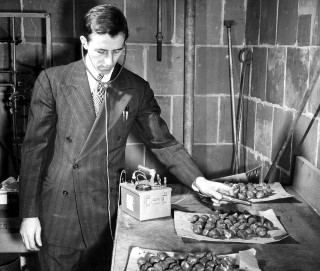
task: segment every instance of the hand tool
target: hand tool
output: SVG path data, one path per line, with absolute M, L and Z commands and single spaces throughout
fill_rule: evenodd
M 234 26 L 234 21 L 232 20 L 225 20 L 224 23 L 227 29 L 228 50 L 229 68 L 230 89 L 231 91 L 231 108 L 232 122 L 232 126 L 234 149 L 233 168 L 235 171 L 235 173 L 238 173 L 239 167 L 239 163 L 236 145 L 237 140 L 236 135 L 236 123 L 234 99 L 235 99 L 234 88 L 234 79 L 232 53 L 231 32 L 231 28 L 233 24 Z
M 243 104 L 243 95 L 247 68 L 249 67 L 252 60 L 252 51 L 248 48 L 242 48 L 239 53 L 238 57 L 241 64 L 240 88 L 239 95 L 238 106 L 237 115 L 237 119 L 236 124 L 237 122 L 236 133 L 237 131 L 236 140 L 236 146 L 238 158 L 238 161 L 240 161 L 240 156 L 241 150 L 240 152 L 241 140 L 240 136 L 241 132 L 241 124 L 242 120 Z
M 227 195 L 226 195 L 222 193 L 219 193 L 222 195 L 222 199 L 221 200 L 227 201 L 229 202 L 242 204 L 250 206 L 252 205 L 250 201 L 248 200 L 243 200 Z
M 233 203 L 242 204 L 250 206 L 252 205 L 250 201 L 246 200 L 237 199 L 237 198 L 221 193 L 220 193 L 222 196 L 221 200 L 223 201 L 227 201 L 231 203 Z M 202 201 L 209 203 L 213 203 L 211 201 L 211 197 L 203 194 L 200 192 L 198 192 L 199 195 Z M 210 199 L 210 202 L 207 200 Z

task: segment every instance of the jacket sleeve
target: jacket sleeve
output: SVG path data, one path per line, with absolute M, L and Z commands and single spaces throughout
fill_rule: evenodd
M 198 177 L 203 175 L 203 174 L 183 145 L 178 142 L 169 131 L 165 121 L 160 116 L 161 110 L 154 97 L 154 93 L 150 88 L 147 82 L 143 94 L 143 96 L 139 105 L 138 113 L 136 121 L 136 127 L 143 142 L 155 155 L 164 166 L 184 184 L 191 187 L 193 181 Z
M 19 179 L 20 187 L 19 193 L 20 211 L 20 217 L 38 217 L 38 201 L 41 189 L 42 180 L 42 176 L 49 158 L 51 157 L 50 148 L 53 145 L 52 138 L 55 128 L 56 117 L 55 110 L 55 104 L 49 80 L 46 71 L 42 71 L 36 81 L 32 93 L 32 95 L 28 117 L 28 123 L 24 140 L 22 145 L 21 154 L 21 166 Z

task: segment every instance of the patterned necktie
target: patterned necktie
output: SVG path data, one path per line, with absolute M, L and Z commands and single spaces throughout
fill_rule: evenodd
M 92 96 L 93 96 L 93 100 L 95 111 L 95 115 L 97 116 L 99 112 L 102 101 L 103 103 L 104 96 L 104 92 L 105 90 L 102 83 L 102 79 L 104 75 L 103 74 L 99 74 L 97 78 L 98 82 L 97 86 L 96 91 L 93 91 Z

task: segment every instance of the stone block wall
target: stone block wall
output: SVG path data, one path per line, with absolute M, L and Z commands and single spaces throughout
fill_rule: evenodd
M 52 23 L 53 55 L 53 65 L 62 65 L 80 58 L 79 42 L 78 38 L 81 32 L 81 20 L 86 10 L 93 6 L 106 2 L 116 4 L 123 10 L 128 20 L 130 35 L 128 42 L 128 54 L 126 66 L 150 82 L 151 86 L 162 109 L 162 116 L 166 121 L 170 130 L 180 142 L 183 138 L 183 113 L 184 27 L 184 0 L 162 0 L 163 21 L 162 30 L 164 36 L 161 62 L 156 60 L 157 4 L 157 0 L 128 0 L 100 1 L 68 0 L 50 1 L 35 0 L 23 1 L 8 1 L 1 7 L 1 11 L 46 12 L 51 13 Z M 224 19 L 232 19 L 236 21 L 237 31 L 233 31 L 234 53 L 235 58 L 240 45 L 244 44 L 245 24 L 245 1 L 232 0 L 222 1 L 205 1 L 196 1 L 196 48 L 195 119 L 194 158 L 209 178 L 231 173 L 232 145 L 228 64 L 227 58 L 226 33 L 223 23 Z M 43 61 L 42 54 L 44 38 L 44 24 L 40 20 L 32 18 L 26 18 L 22 20 L 18 19 L 17 32 L 22 39 L 22 43 L 18 48 L 18 70 L 30 70 L 35 74 L 40 70 Z M 151 166 L 155 166 L 158 171 L 165 172 L 163 168 L 145 148 L 133 134 L 128 140 L 127 157 L 127 164 L 129 168 L 135 168 L 137 164 L 141 163 Z M 235 82 L 239 81 L 239 64 L 235 64 L 237 68 Z M 34 78 L 29 79 L 20 79 L 32 85 Z M 4 56 L 1 62 L 8 66 L 8 59 Z M 8 32 L 8 28 L 2 29 L 3 33 Z
M 246 102 L 251 111 L 247 110 L 245 127 L 247 135 L 254 132 L 254 137 L 248 136 L 243 144 L 248 162 L 253 155 L 255 160 L 261 160 L 264 166 L 264 175 L 266 174 L 272 162 L 276 156 L 288 131 L 306 90 L 310 87 L 310 83 L 319 67 L 319 22 L 320 2 L 316 0 L 312 1 L 304 0 L 248 0 L 246 12 L 246 28 L 245 35 L 246 45 L 253 50 L 253 61 L 250 73 L 250 90 L 246 98 Z M 315 119 L 311 128 L 300 148 L 298 146 L 320 104 L 320 94 L 319 83 L 314 89 L 295 128 L 294 132 L 280 160 L 274 175 L 273 180 L 280 180 L 284 183 L 291 183 L 295 164 L 296 155 L 302 155 L 314 165 L 320 167 L 320 131 L 319 116 Z
M 240 64 L 238 57 L 239 50 L 245 46 L 253 50 L 253 61 L 248 72 L 244 87 L 244 115 L 242 129 L 241 170 L 263 165 L 263 174 L 266 174 L 295 113 L 302 94 L 319 62 L 318 6 L 318 1 L 299 0 L 196 0 L 195 62 L 195 107 L 194 158 L 208 178 L 227 175 L 232 173 L 233 146 L 228 57 L 227 35 L 223 20 L 235 20 L 235 25 L 231 28 L 234 64 L 234 85 L 237 99 L 240 87 Z M 117 4 L 124 12 L 128 20 L 130 35 L 128 42 L 128 54 L 126 67 L 148 80 L 162 109 L 162 114 L 170 130 L 179 141 L 183 141 L 184 47 L 184 0 L 162 0 L 163 21 L 162 32 L 164 37 L 161 62 L 156 60 L 157 0 L 114 0 L 110 1 L 62 0 L 53 1 L 33 0 L 13 0 L 2 3 L 0 11 L 47 12 L 52 15 L 53 65 L 61 65 L 80 59 L 79 35 L 81 34 L 81 21 L 86 10 L 98 4 L 107 3 Z M 31 76 L 21 75 L 20 81 L 31 85 L 42 66 L 43 58 L 44 23 L 36 19 L 19 19 L 16 25 L 18 35 L 22 38 L 22 42 L 18 47 L 18 70 L 31 72 Z M 292 168 L 293 148 L 297 144 L 318 106 L 320 91 L 315 91 L 310 99 L 292 140 L 281 160 L 276 175 L 282 182 L 287 182 Z M 155 168 L 160 172 L 166 174 L 164 169 L 133 134 L 128 140 L 126 158 L 128 169 L 135 169 L 139 162 Z M 320 163 L 319 152 L 319 118 L 317 118 L 301 150 L 306 158 L 319 167 Z M 8 56 L 4 53 L 5 45 L 0 43 L 0 64 L 9 67 Z M 0 31 L 1 36 L 6 35 L 10 24 L 1 18 Z M 4 81 L 8 79 L 0 75 Z

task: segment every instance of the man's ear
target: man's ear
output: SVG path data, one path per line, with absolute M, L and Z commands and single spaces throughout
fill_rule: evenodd
M 80 35 L 80 40 L 83 47 L 83 48 L 87 50 L 88 46 L 87 45 L 87 39 L 82 35 L 81 37 Z

